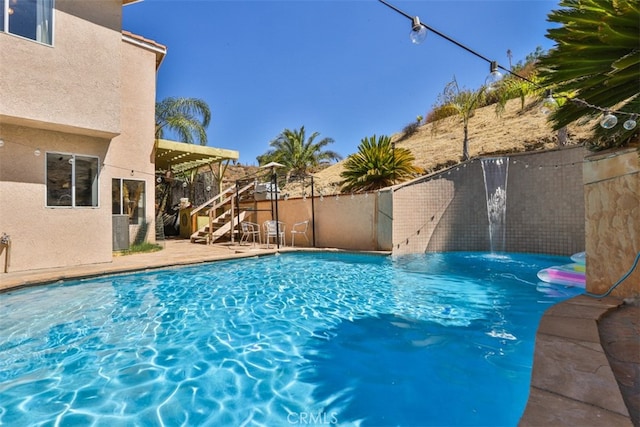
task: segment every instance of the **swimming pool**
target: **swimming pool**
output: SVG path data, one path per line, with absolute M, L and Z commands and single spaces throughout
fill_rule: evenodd
M 421 426 L 436 425 L 516 425 L 527 400 L 535 332 L 541 315 L 549 305 L 580 293 L 581 289 L 542 286 L 535 277 L 538 269 L 561 262 L 566 258 L 523 254 L 447 253 L 397 257 L 336 253 L 290 253 L 277 256 L 203 264 L 195 266 L 97 278 L 8 292 L 0 296 L 0 425 L 93 425 L 102 426 L 159 425 L 264 426 L 303 425 Z

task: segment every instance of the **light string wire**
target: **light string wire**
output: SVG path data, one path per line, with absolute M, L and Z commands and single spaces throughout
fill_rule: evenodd
M 151 172 L 135 169 L 124 167 L 103 162 L 100 164 L 104 167 L 108 167 L 125 171 L 128 171 L 131 176 L 138 175 L 143 175 L 156 177 L 160 176 L 158 172 L 151 173 Z M 33 145 L 30 145 L 14 141 L 7 141 L 1 138 L 0 139 L 0 148 L 1 148 L 8 143 L 28 148 L 34 150 L 34 154 L 37 156 L 41 156 L 41 151 L 39 147 L 34 148 Z M 174 179 L 179 182 L 181 182 L 184 180 Z M 55 151 L 51 151 L 51 153 L 60 153 Z
M 492 60 L 463 44 L 450 37 L 428 25 L 420 21 L 420 25 L 437 35 L 481 59 L 491 64 L 495 63 L 497 67 L 513 76 L 529 83 L 540 89 L 546 89 L 543 86 L 525 77 L 520 75 Z M 597 106 L 589 103 L 583 99 L 571 97 L 564 95 L 559 95 L 551 93 L 552 98 L 561 98 L 581 105 L 593 109 L 598 110 L 603 113 L 607 113 L 623 115 L 634 117 L 638 116 L 638 113 L 615 110 L 614 109 Z M 377 0 L 396 12 L 404 16 L 413 22 L 414 17 L 384 0 Z

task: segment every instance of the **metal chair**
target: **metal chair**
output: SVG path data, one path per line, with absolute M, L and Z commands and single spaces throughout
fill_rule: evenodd
M 285 225 L 282 221 L 268 220 L 263 223 L 264 231 L 266 242 L 267 248 L 269 248 L 269 242 L 272 237 L 276 243 L 279 242 L 280 245 L 284 246 L 285 229 Z M 276 241 L 275 239 L 280 239 Z
M 244 243 L 248 243 L 248 241 L 251 237 L 254 246 L 256 241 L 256 235 L 258 238 L 258 243 L 262 244 L 261 238 L 260 227 L 258 224 L 252 222 L 246 221 L 241 221 L 241 228 L 242 236 L 241 234 L 240 246 Z
M 290 233 L 291 234 L 292 242 L 291 244 L 293 248 L 294 246 L 295 235 L 302 235 L 306 240 L 308 245 L 310 243 L 307 235 L 307 231 L 309 224 L 310 220 L 306 220 L 304 221 L 293 224 L 292 229 Z

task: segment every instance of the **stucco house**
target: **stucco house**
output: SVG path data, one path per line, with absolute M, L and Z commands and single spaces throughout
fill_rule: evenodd
M 128 215 L 132 234 L 143 224 L 149 231 L 145 240 L 154 242 L 154 124 L 156 89 L 156 73 L 166 53 L 166 46 L 122 30 L 122 9 L 130 0 L 79 1 L 75 0 L 0 0 L 0 234 L 5 233 L 10 237 L 10 271 L 110 262 L 113 255 L 112 218 L 114 214 Z

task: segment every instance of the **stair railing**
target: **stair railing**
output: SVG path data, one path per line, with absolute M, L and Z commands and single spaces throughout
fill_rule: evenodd
M 234 214 L 235 208 L 234 203 L 234 199 L 237 194 L 242 194 L 255 186 L 254 182 L 251 183 L 243 187 L 236 192 L 235 191 L 236 186 L 235 185 L 226 190 L 222 193 L 219 194 L 222 195 L 232 193 L 209 208 L 208 213 L 209 219 L 208 234 L 206 239 L 208 244 L 213 243 L 213 235 L 214 231 L 213 228 L 214 216 L 217 208 L 221 207 L 230 202 L 231 204 L 231 221 L 233 225 L 235 215 Z M 234 242 L 233 226 L 230 231 L 231 233 L 231 241 Z M 214 200 L 218 197 L 211 199 Z

